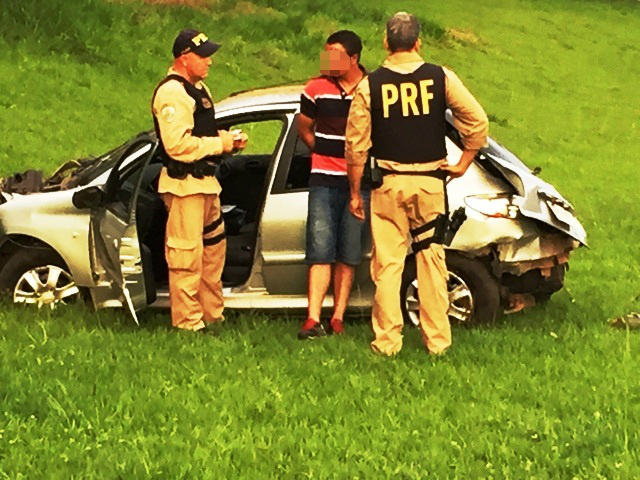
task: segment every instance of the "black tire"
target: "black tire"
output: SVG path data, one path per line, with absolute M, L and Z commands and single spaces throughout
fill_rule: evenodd
M 470 313 L 460 315 L 461 310 L 451 309 L 449 317 L 452 324 L 458 324 L 469 325 L 493 322 L 501 314 L 500 299 L 500 290 L 498 281 L 481 260 L 467 257 L 454 251 L 446 250 L 446 265 L 450 274 L 449 287 L 450 295 L 455 287 L 460 287 L 461 291 L 469 292 L 466 296 L 459 299 L 460 307 Z M 400 296 L 401 300 L 401 309 L 405 323 L 413 325 L 417 324 L 415 317 L 409 310 L 408 305 L 412 298 L 418 301 L 415 283 L 417 278 L 415 258 L 411 256 L 407 260 L 403 274 Z
M 26 273 L 30 271 L 38 272 L 38 278 L 45 283 L 50 272 L 56 267 L 60 270 L 57 280 L 51 290 L 55 292 L 61 292 L 63 288 L 69 288 L 64 292 L 70 295 L 58 300 L 52 298 L 50 303 L 69 303 L 81 298 L 82 294 L 74 285 L 69 269 L 59 255 L 49 248 L 23 248 L 12 255 L 0 272 L 0 291 L 11 296 L 15 303 L 31 303 L 24 300 L 28 295 L 20 295 L 17 291 L 18 284 Z M 23 301 L 17 300 L 17 298 L 23 298 Z

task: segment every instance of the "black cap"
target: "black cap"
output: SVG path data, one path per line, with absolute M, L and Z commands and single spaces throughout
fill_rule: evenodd
M 205 34 L 193 29 L 185 29 L 180 32 L 176 38 L 173 45 L 173 55 L 175 59 L 189 52 L 193 52 L 202 57 L 207 57 L 212 55 L 220 48 L 219 44 L 209 41 Z

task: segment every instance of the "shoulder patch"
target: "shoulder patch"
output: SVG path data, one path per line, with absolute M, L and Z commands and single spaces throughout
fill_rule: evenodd
M 175 107 L 172 105 L 165 105 L 161 110 L 161 117 L 165 122 L 170 123 L 175 119 L 175 115 L 176 111 Z

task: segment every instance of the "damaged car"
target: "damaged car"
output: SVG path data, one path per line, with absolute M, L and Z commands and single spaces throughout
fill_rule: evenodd
M 51 307 L 87 296 L 96 308 L 125 307 L 137 322 L 137 312 L 147 307 L 169 307 L 168 272 L 164 251 L 167 212 L 156 188 L 161 166 L 156 135 L 146 131 L 106 154 L 97 157 L 67 162 L 47 179 L 32 170 L 3 180 L 0 196 L 0 286 L 17 303 Z M 218 169 L 228 250 L 223 275 L 225 306 L 232 309 L 306 309 L 307 266 L 304 261 L 310 153 L 297 135 L 297 120 L 302 86 L 287 86 L 236 93 L 215 105 L 220 128 L 245 130 L 251 139 L 248 149 L 224 161 Z M 489 322 L 506 312 L 543 302 L 562 288 L 571 252 L 586 243 L 586 234 L 570 203 L 508 150 L 491 139 L 464 176 L 447 182 L 449 212 L 462 211 L 467 215 L 446 251 L 451 321 L 457 323 Z M 419 300 L 414 256 L 409 246 L 399 299 L 406 322 L 417 324 Z M 371 309 L 374 287 L 369 273 L 369 253 L 356 271 L 349 310 L 366 314 Z M 448 162 L 457 163 L 462 152 L 460 138 L 449 115 L 447 140 Z M 324 306 L 331 307 L 332 295 L 327 295 Z

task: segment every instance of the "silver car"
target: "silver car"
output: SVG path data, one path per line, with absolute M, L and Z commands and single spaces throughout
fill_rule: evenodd
M 54 307 L 87 293 L 96 308 L 125 307 L 137 323 L 136 312 L 148 306 L 169 307 L 168 276 L 164 253 L 166 211 L 156 189 L 160 166 L 155 135 L 147 131 L 100 157 L 70 161 L 43 182 L 32 172 L 5 179 L 0 201 L 0 288 L 10 292 L 14 302 Z M 215 105 L 221 128 L 241 128 L 249 134 L 251 148 L 222 162 L 218 170 L 227 238 L 227 256 L 223 275 L 225 303 L 231 309 L 306 309 L 307 268 L 304 259 L 310 153 L 296 135 L 301 86 L 287 86 L 236 93 Z M 446 252 L 449 274 L 450 318 L 459 323 L 493 321 L 502 311 L 514 311 L 545 300 L 562 287 L 571 251 L 586 243 L 586 235 L 569 202 L 506 149 L 491 140 L 464 176 L 447 184 L 450 213 L 462 209 L 467 216 Z M 406 321 L 417 323 L 418 301 L 415 260 L 409 248 L 399 299 Z M 362 312 L 370 310 L 373 291 L 367 256 L 356 272 L 349 308 Z M 461 154 L 461 143 L 450 118 L 447 145 L 449 163 L 457 162 Z M 325 306 L 330 307 L 333 299 L 327 295 Z

